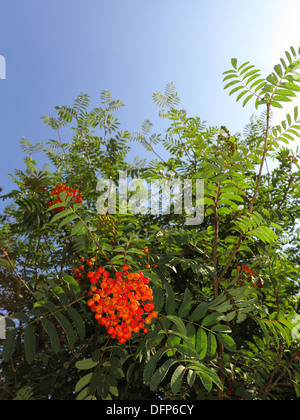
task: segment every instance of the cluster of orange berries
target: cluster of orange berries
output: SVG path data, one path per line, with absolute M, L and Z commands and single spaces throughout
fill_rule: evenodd
M 79 283 L 82 276 L 82 272 L 84 269 L 85 268 L 83 264 L 85 262 L 84 258 L 81 258 L 81 262 L 82 264 L 77 268 L 76 266 L 75 271 L 74 277 L 76 281 L 79 285 L 83 285 Z M 86 261 L 86 263 L 88 266 L 92 266 L 94 263 L 94 261 L 93 260 L 90 260 Z
M 158 312 L 154 310 L 155 306 L 153 302 L 153 290 L 148 286 L 150 279 L 141 272 L 137 273 L 128 272 L 129 266 L 125 264 L 122 271 L 117 271 L 114 278 L 110 277 L 110 273 L 102 267 L 99 267 L 96 272 L 90 270 L 87 274 L 91 284 L 89 293 L 90 299 L 86 302 L 94 314 L 98 324 L 105 326 L 108 334 L 113 338 L 118 339 L 119 343 L 123 344 L 130 339 L 133 333 L 138 333 L 142 330 L 145 334 L 150 330 L 145 326 L 151 324 L 152 320 L 158 316 Z
M 238 266 L 237 268 L 238 270 L 242 270 L 245 274 L 249 274 L 252 277 L 254 277 L 253 271 L 245 264 L 242 264 L 242 267 Z
M 147 248 L 143 248 L 145 249 L 141 249 L 141 251 L 147 254 L 149 253 L 149 249 Z M 147 269 L 151 269 L 151 264 L 150 266 L 149 261 L 148 262 L 145 267 Z M 154 267 L 155 268 L 159 267 L 155 264 Z M 142 255 L 139 255 L 139 258 L 142 258 Z M 149 259 L 149 258 L 148 256 L 148 261 Z
M 227 395 L 230 396 L 235 397 L 236 400 L 243 400 L 243 397 L 241 395 L 237 395 L 235 392 L 235 386 L 233 385 L 231 385 L 227 387 L 226 390 Z M 237 382 L 236 378 L 235 380 L 234 378 L 233 381 L 231 379 L 227 379 L 227 381 L 230 385 L 231 382 Z
M 78 192 L 78 190 L 71 187 L 68 187 L 64 184 L 59 184 L 51 192 L 52 196 L 56 196 L 56 200 L 52 202 L 52 201 L 48 203 L 48 207 L 50 207 L 55 204 L 59 203 L 63 202 L 62 201 L 59 196 L 62 193 L 67 193 L 68 196 L 73 198 L 72 199 L 73 203 L 80 203 L 83 201 L 81 195 L 82 194 Z M 58 207 L 54 209 L 55 212 L 59 212 L 64 210 L 67 208 L 65 207 Z
M 49 190 L 45 187 L 41 187 L 39 188 L 40 181 L 41 180 L 37 179 L 32 180 L 34 179 L 27 178 L 26 181 L 27 183 L 22 185 L 27 189 L 30 189 L 35 190 L 39 192 L 43 192 L 43 191 L 47 192 Z M 35 184 L 37 185 L 34 185 Z
M 241 264 L 243 265 L 237 267 L 237 270 L 242 270 L 245 274 L 250 275 L 253 279 L 255 276 L 255 275 L 253 271 L 245 264 Z M 259 277 L 258 281 L 253 282 L 253 287 L 261 289 L 264 289 L 264 286 L 262 281 Z

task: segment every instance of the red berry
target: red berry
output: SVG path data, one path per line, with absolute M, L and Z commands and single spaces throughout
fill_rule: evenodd
M 150 303 L 146 303 L 144 306 L 144 310 L 147 312 L 150 312 L 151 310 L 151 308 Z

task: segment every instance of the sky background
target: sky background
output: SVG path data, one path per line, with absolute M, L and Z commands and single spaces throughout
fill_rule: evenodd
M 109 88 L 114 99 L 121 99 L 127 106 L 117 113 L 122 128 L 137 132 L 146 118 L 154 124 L 153 131 L 159 133 L 166 127 L 158 116 L 158 109 L 151 99 L 154 91 L 163 91 L 167 83 L 174 82 L 181 99 L 181 107 L 186 109 L 189 116 L 198 116 L 209 125 L 217 126 L 226 125 L 232 134 L 242 130 L 255 110 L 253 100 L 244 108 L 223 90 L 222 73 L 232 67 L 230 61 L 233 56 L 241 63 L 249 61 L 262 71 L 263 76 L 267 76 L 292 44 L 297 49 L 300 45 L 300 0 L 292 0 L 188 0 L 13 0 L 7 1 L 1 0 L 0 19 L 0 54 L 6 59 L 6 80 L 0 80 L 0 185 L 7 194 L 14 186 L 7 174 L 24 168 L 23 160 L 24 156 L 19 145 L 22 135 L 34 143 L 56 137 L 54 132 L 42 122 L 41 115 L 55 116 L 55 105 L 72 105 L 73 101 L 82 91 L 90 95 L 93 106 L 99 106 L 100 92 Z M 143 148 L 137 145 L 133 150 L 135 156 L 153 158 Z M 276 111 L 274 123 L 284 117 Z M 41 168 L 45 161 L 42 155 L 38 159 Z M 68 133 L 62 132 L 63 140 L 68 141 Z M 299 104 L 298 99 L 292 106 Z

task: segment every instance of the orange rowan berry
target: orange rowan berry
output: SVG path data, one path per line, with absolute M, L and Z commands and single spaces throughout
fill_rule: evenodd
M 134 302 L 130 304 L 130 308 L 133 310 L 137 310 L 138 308 L 138 303 L 136 302 Z
M 114 333 L 115 332 L 115 328 L 111 327 L 109 327 L 107 331 L 108 334 L 110 335 Z
M 101 289 L 103 289 L 103 290 L 107 288 L 108 287 L 107 283 L 103 280 L 100 284 Z
M 106 295 L 110 295 L 111 293 L 111 288 L 107 287 L 104 291 L 105 291 Z
M 137 326 L 137 322 L 133 320 L 130 322 L 130 326 L 133 328 L 135 328 Z
M 98 322 L 99 325 L 104 325 L 106 322 L 106 318 L 104 317 L 100 317 L 102 318 L 99 318 L 97 322 Z
M 147 312 L 150 312 L 151 310 L 150 303 L 146 303 L 144 306 L 144 310 Z
M 111 321 L 110 320 L 106 318 L 106 320 L 104 326 L 108 329 L 111 325 Z
M 103 312 L 103 308 L 102 305 L 97 305 L 96 308 L 96 312 L 101 314 Z
M 92 298 L 87 301 L 87 305 L 91 307 L 91 306 L 95 304 L 95 302 Z
M 100 296 L 101 298 L 105 298 L 106 296 L 106 295 L 104 291 L 105 290 L 101 290 L 100 292 Z
M 150 302 L 149 304 L 151 308 L 151 310 L 154 310 L 155 306 L 153 302 Z

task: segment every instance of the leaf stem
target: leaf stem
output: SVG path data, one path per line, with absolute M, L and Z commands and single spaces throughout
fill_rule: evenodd
M 266 129 L 264 145 L 264 150 L 263 155 L 261 161 L 259 172 L 257 180 L 255 189 L 249 208 L 249 213 L 252 213 L 254 204 L 258 191 L 261 182 L 262 174 L 263 167 L 265 162 L 266 156 L 268 149 L 268 137 L 270 122 L 270 113 L 271 103 L 270 101 L 267 105 L 266 124 Z

